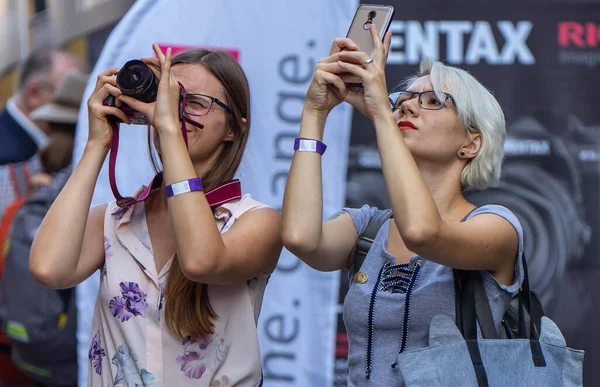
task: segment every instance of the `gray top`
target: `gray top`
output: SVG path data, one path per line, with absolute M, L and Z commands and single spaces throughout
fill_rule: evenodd
M 428 332 L 431 319 L 438 314 L 445 314 L 455 319 L 454 281 L 452 268 L 435 263 L 417 255 L 410 258 L 408 263 L 396 265 L 394 256 L 386 250 L 391 219 L 387 220 L 379 231 L 360 270 L 368 276 L 365 283 L 352 282 L 344 301 L 343 314 L 348 336 L 349 346 L 348 363 L 349 369 L 348 386 L 403 386 L 404 382 L 400 371 L 395 363 L 399 353 L 428 346 Z M 497 214 L 511 223 L 517 232 L 519 244 L 517 261 L 515 267 L 514 283 L 509 286 L 499 284 L 487 271 L 482 271 L 484 283 L 497 330 L 501 328 L 501 319 L 514 293 L 518 292 L 523 280 L 522 264 L 523 242 L 522 227 L 514 214 L 506 208 L 498 205 L 488 205 L 477 208 L 468 218 L 485 213 Z M 371 217 L 379 209 L 366 205 L 359 209 L 343 209 L 351 215 L 358 235 L 363 234 Z

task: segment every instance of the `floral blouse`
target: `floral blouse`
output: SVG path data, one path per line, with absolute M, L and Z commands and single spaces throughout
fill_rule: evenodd
M 210 303 L 218 318 L 214 322 L 214 333 L 201 337 L 186 337 L 182 339 L 171 333 L 165 324 L 164 303 L 167 274 L 173 258 L 157 273 L 147 227 L 144 204 L 140 203 L 123 211 L 112 202 L 107 208 L 104 221 L 105 262 L 101 271 L 101 282 L 94 313 L 89 354 L 89 386 L 221 386 L 259 386 L 261 382 L 261 367 L 256 325 L 268 276 L 268 273 L 243 283 L 228 285 L 209 285 L 208 292 Z M 245 211 L 266 207 L 245 194 L 240 200 L 225 204 L 214 211 L 218 229 L 224 234 Z

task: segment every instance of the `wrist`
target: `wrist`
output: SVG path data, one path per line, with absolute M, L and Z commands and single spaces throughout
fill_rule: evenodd
M 303 110 L 301 124 L 299 133 L 297 137 L 310 138 L 321 141 L 323 139 L 324 129 L 328 113 L 305 108 Z
M 176 128 L 178 129 L 158 130 L 156 131 L 158 135 L 158 139 L 162 147 L 167 146 L 174 144 L 185 143 L 181 130 L 181 128 Z
M 172 125 L 159 126 L 153 127 L 160 136 L 175 136 L 179 135 L 181 138 L 181 126 L 176 125 L 174 124 L 170 124 Z
M 200 178 L 199 177 L 188 179 L 171 184 L 167 185 L 165 188 L 165 193 L 167 198 L 191 192 L 198 191 L 203 191 L 203 186 Z
M 385 124 L 390 123 L 394 125 L 396 125 L 396 120 L 394 116 L 392 111 L 389 109 L 382 109 L 384 110 L 379 110 L 374 113 L 371 118 L 376 128 L 381 124 Z
M 85 153 L 90 153 L 101 154 L 105 156 L 107 155 L 110 150 L 112 144 L 101 141 L 89 140 L 86 144 L 84 150 Z
M 302 113 L 302 118 L 321 123 L 324 125 L 327 118 L 330 112 L 331 111 L 314 108 L 309 106 L 309 104 L 305 104 Z
M 297 137 L 294 142 L 294 147 L 292 148 L 296 151 L 305 152 L 314 152 L 323 155 L 327 147 L 324 143 L 318 140 L 309 138 Z

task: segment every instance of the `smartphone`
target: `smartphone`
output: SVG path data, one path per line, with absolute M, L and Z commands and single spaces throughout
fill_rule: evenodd
M 373 56 L 374 46 L 369 28 L 371 24 L 375 24 L 379 30 L 380 38 L 383 39 L 388 30 L 394 15 L 394 7 L 389 5 L 378 5 L 362 4 L 357 9 L 347 34 L 346 37 L 351 39 L 357 45 L 359 50 L 368 53 L 370 58 Z M 342 75 L 341 78 L 348 86 L 355 87 L 361 87 L 362 85 L 357 77 L 350 75 Z

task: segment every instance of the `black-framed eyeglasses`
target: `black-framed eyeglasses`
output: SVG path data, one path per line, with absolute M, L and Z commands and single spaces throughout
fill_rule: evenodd
M 429 90 L 421 92 L 416 92 L 401 90 L 391 93 L 388 97 L 392 111 L 399 109 L 402 104 L 407 101 L 412 99 L 416 96 L 418 96 L 418 103 L 421 109 L 430 110 L 440 110 L 449 98 L 456 108 L 457 104 L 451 94 L 444 92 L 440 93 L 445 97 L 442 101 L 433 90 Z
M 184 110 L 186 114 L 194 116 L 203 116 L 208 114 L 212 108 L 213 103 L 215 103 L 221 107 L 227 112 L 231 114 L 233 113 L 232 109 L 227 105 L 225 103 L 214 97 L 202 94 L 196 93 L 182 93 L 182 96 L 184 104 Z

